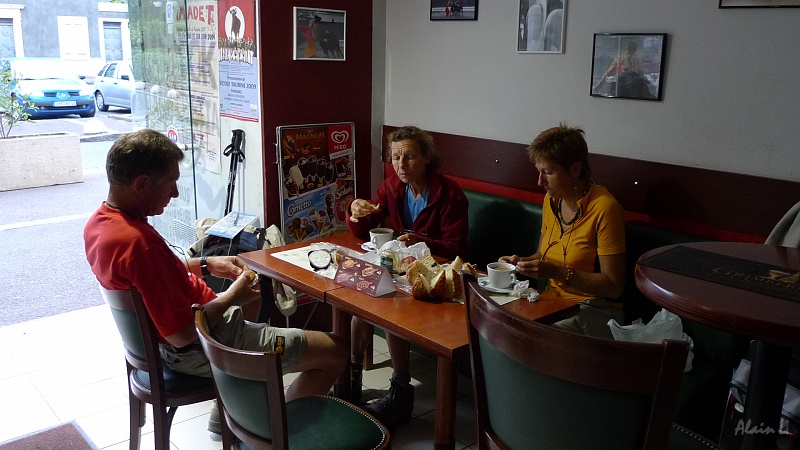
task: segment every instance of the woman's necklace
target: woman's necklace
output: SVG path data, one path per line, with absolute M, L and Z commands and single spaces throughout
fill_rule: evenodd
M 565 220 L 562 214 L 562 206 L 563 198 L 559 198 L 556 211 L 559 220 L 561 224 L 565 226 L 569 226 L 573 224 L 581 217 L 582 213 L 582 208 L 579 203 L 578 209 L 572 219 L 568 221 Z M 593 183 L 594 182 L 589 181 L 583 192 L 581 196 L 578 200 L 581 200 L 588 192 Z
M 567 221 L 564 218 L 562 214 L 562 205 L 563 199 L 559 199 L 557 207 L 557 216 L 560 223 L 565 226 L 569 226 L 576 222 L 580 217 L 583 209 L 579 206 L 577 211 L 571 220 Z

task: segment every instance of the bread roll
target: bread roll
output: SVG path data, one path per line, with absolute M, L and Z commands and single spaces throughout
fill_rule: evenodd
M 448 299 L 447 294 L 447 279 L 445 271 L 440 271 L 430 282 L 430 295 L 435 299 L 439 300 L 443 300 Z
M 463 295 L 463 288 L 462 279 L 460 271 L 453 273 L 453 277 L 454 293 L 453 298 L 459 297 Z
M 455 271 L 449 268 L 444 271 L 446 279 L 446 299 L 451 299 L 455 297 L 454 281 Z
M 453 262 L 451 263 L 449 267 L 453 270 L 457 272 L 460 272 L 464 263 L 460 256 L 457 256 Z
M 461 269 L 468 269 L 477 277 L 477 271 L 474 265 L 466 262 L 458 256 L 451 264 L 443 266 L 438 264 L 430 255 L 426 255 L 409 266 L 406 272 L 407 279 L 412 288 L 412 297 L 422 300 L 434 300 L 438 301 L 451 300 L 463 295 L 463 287 L 461 273 Z
M 417 261 L 416 257 L 412 256 L 408 256 L 404 258 L 400 261 L 400 262 L 399 272 L 408 272 L 409 268 Z
M 429 300 L 432 298 L 430 292 L 430 284 L 424 276 L 418 276 L 412 285 L 412 296 L 417 299 L 424 300 Z

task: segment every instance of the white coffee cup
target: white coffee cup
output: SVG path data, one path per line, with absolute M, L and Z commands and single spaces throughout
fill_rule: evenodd
M 513 264 L 502 262 L 494 262 L 487 265 L 487 270 L 489 285 L 494 288 L 503 289 L 509 288 L 512 284 L 516 282 L 515 267 Z
M 369 231 L 370 237 L 370 242 L 374 245 L 376 249 L 380 249 L 383 245 L 392 240 L 394 231 L 389 228 L 375 228 Z

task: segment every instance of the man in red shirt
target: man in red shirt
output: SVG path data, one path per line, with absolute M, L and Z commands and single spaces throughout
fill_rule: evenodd
M 203 304 L 214 336 L 225 345 L 246 350 L 271 351 L 275 349 L 277 337 L 285 339 L 282 358 L 284 372 L 301 372 L 286 393 L 286 401 L 299 397 L 327 393 L 346 363 L 348 353 L 344 342 L 334 335 L 322 332 L 275 328 L 254 321 L 260 309 L 260 293 L 257 286 L 251 287 L 245 275 L 247 266 L 236 256 L 221 256 L 187 259 L 178 257 L 169 244 L 147 221 L 147 217 L 161 214 L 172 198 L 178 197 L 179 162 L 184 158 L 183 151 L 164 135 L 153 130 L 143 129 L 120 137 L 112 146 L 107 157 L 106 166 L 109 188 L 107 199 L 89 219 L 84 230 L 85 249 L 88 261 L 100 284 L 106 289 L 121 290 L 137 288 L 160 336 L 162 357 L 168 366 L 174 370 L 196 376 L 211 376 L 209 364 L 198 343 L 191 307 L 195 303 Z M 199 276 L 208 274 L 235 280 L 227 290 L 217 295 Z

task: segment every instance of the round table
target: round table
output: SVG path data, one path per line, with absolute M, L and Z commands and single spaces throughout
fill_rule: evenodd
M 792 348 L 800 346 L 800 302 L 723 284 L 694 276 L 647 266 L 647 259 L 676 247 L 671 245 L 652 250 L 642 255 L 635 269 L 636 284 L 640 291 L 656 304 L 682 317 L 720 330 L 754 339 L 754 350 L 745 411 L 744 431 L 742 435 L 742 449 L 774 449 L 777 432 L 764 431 L 770 428 L 777 431 L 779 423 Z M 787 269 L 781 272 L 800 273 L 800 249 L 748 243 L 713 242 L 679 244 L 686 247 Z M 730 273 L 743 279 L 749 276 L 764 278 L 762 274 Z M 727 266 L 720 266 L 719 271 L 732 270 Z

